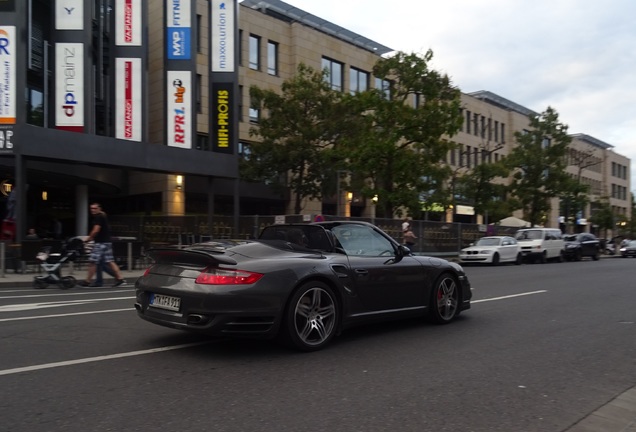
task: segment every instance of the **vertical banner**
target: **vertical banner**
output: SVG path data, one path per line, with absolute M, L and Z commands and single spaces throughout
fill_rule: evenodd
M 116 45 L 121 46 L 141 46 L 142 42 L 142 31 L 141 0 L 116 0 L 116 29 L 115 33 L 116 41 Z
M 235 15 L 234 2 L 227 0 L 210 0 L 211 24 L 211 60 L 210 60 L 212 72 L 235 72 L 235 63 L 234 59 L 235 45 L 234 35 L 235 29 Z
M 16 54 L 15 49 L 16 45 L 15 26 L 0 26 L 0 124 L 16 124 Z
M 84 96 L 84 71 L 83 44 L 79 43 L 55 43 L 55 124 L 58 129 L 80 132 L 84 132 L 84 109 L 85 105 Z
M 55 0 L 55 26 L 56 30 L 83 30 L 83 24 L 84 20 L 83 15 L 83 6 L 84 0 Z
M 189 60 L 191 56 L 191 0 L 166 0 L 166 36 L 167 58 L 170 60 Z
M 141 141 L 142 133 L 142 84 L 141 59 L 137 58 L 116 58 L 116 138 L 134 141 Z
M 213 98 L 212 103 L 213 121 L 211 124 L 212 140 L 214 147 L 214 151 L 222 153 L 232 153 L 233 144 L 233 122 L 236 121 L 234 114 L 233 106 L 232 102 L 234 98 L 233 92 L 233 83 L 220 83 L 212 82 L 212 92 Z
M 189 71 L 167 71 L 167 145 L 177 147 L 190 149 L 192 146 L 192 133 L 193 123 L 192 106 L 192 90 L 191 79 L 192 73 Z

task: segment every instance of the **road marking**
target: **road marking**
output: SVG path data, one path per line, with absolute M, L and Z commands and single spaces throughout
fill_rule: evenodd
M 30 298 L 46 297 L 65 296 L 76 296 L 89 295 L 100 294 L 103 292 L 97 291 L 92 291 L 88 292 L 72 292 L 49 294 L 23 295 L 19 296 L 0 296 L 0 299 L 7 299 Z M 109 294 L 125 292 L 130 292 L 130 290 L 109 290 L 104 292 Z M 95 288 L 99 290 L 101 288 Z
M 59 307 L 83 305 L 91 304 L 103 301 L 132 300 L 136 297 L 115 297 L 113 298 L 92 299 L 80 300 L 75 300 L 41 303 L 36 303 L 20 304 L 0 306 L 0 312 L 8 312 L 23 311 L 39 309 Z
M 135 308 L 126 308 L 124 309 L 103 310 L 97 311 L 92 311 L 71 313 L 50 315 L 35 316 L 27 317 L 21 317 L 0 319 L 0 322 L 4 322 L 26 320 L 30 320 L 48 318 L 54 318 L 74 316 L 83 315 L 89 315 L 101 313 L 108 313 L 126 311 L 131 311 Z
M 471 300 L 471 303 L 476 303 L 492 301 L 500 300 L 518 297 L 537 294 L 544 293 L 548 292 L 546 291 L 548 290 L 541 290 L 537 291 L 522 293 L 511 295 L 492 298 L 487 299 L 475 300 Z
M 212 343 L 212 341 L 194 343 L 163 347 L 137 351 L 86 358 L 67 361 L 64 361 L 24 367 L 10 369 L 0 370 L 0 376 L 5 375 L 9 375 L 32 371 L 68 366 L 87 363 L 103 361 L 143 355 L 188 348 Z

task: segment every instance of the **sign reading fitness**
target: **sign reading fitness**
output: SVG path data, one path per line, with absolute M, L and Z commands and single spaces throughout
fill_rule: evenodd
M 0 124 L 16 124 L 16 79 L 15 26 L 0 26 Z
M 192 101 L 191 72 L 187 71 L 167 71 L 167 145 L 171 146 L 191 149 L 191 136 L 193 117 L 191 112 Z
M 55 43 L 55 123 L 57 128 L 60 129 L 78 132 L 83 132 L 84 126 L 84 79 L 83 56 L 83 44 L 79 43 Z
M 191 0 L 166 0 L 166 30 L 167 58 L 171 60 L 189 60 L 191 57 Z
M 141 141 L 142 127 L 142 90 L 141 58 L 116 58 L 116 138 L 134 141 Z
M 211 0 L 210 4 L 211 6 L 211 62 L 212 72 L 235 72 L 234 53 L 235 10 L 234 1 L 228 0 Z
M 232 103 L 233 97 L 232 93 L 233 83 L 212 83 L 213 101 L 213 113 L 212 134 L 214 141 L 214 150 L 223 153 L 232 153 L 232 145 L 233 141 L 232 132 L 232 123 L 234 120 L 234 115 L 232 107 Z

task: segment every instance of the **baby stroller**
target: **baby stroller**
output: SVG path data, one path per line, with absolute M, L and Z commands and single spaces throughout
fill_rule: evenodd
M 62 289 L 73 288 L 76 284 L 76 278 L 70 275 L 66 276 L 61 276 L 61 268 L 65 263 L 74 261 L 83 253 L 84 241 L 79 237 L 75 237 L 68 240 L 63 244 L 61 253 L 51 253 L 51 247 L 45 247 L 37 254 L 36 258 L 40 263 L 41 268 L 45 270 L 48 275 L 38 276 L 34 277 L 34 288 L 39 289 L 47 288 L 49 284 L 56 284 Z

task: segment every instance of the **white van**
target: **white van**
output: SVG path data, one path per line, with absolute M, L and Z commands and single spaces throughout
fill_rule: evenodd
M 519 244 L 521 252 L 525 260 L 529 261 L 545 263 L 547 260 L 554 259 L 562 262 L 564 258 L 564 250 L 565 246 L 561 230 L 552 228 L 529 228 L 517 231 L 515 237 Z

